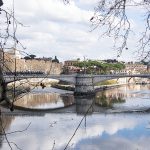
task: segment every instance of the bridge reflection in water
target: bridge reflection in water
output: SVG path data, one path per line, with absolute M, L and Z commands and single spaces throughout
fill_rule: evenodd
M 14 104 L 16 107 L 17 108 L 21 110 L 25 110 L 29 112 L 31 111 L 34 112 L 38 111 L 40 112 L 63 113 L 69 113 L 86 114 L 90 115 L 91 114 L 94 112 L 103 112 L 104 110 L 103 106 L 108 108 L 110 106 L 108 102 L 107 106 L 103 98 L 104 97 L 99 97 L 99 99 L 96 98 L 92 96 L 93 97 L 88 97 L 76 96 L 75 98 L 73 94 L 63 94 L 61 95 L 57 93 L 32 93 L 28 95 L 27 95 L 20 99 L 15 102 Z
M 37 112 L 37 111 L 45 113 L 47 112 L 56 113 L 71 113 L 84 114 L 87 112 L 88 114 L 92 114 L 93 110 L 93 105 L 95 101 L 95 98 L 93 97 L 88 98 L 86 97 L 74 97 L 74 95 L 72 94 L 61 94 L 61 95 L 57 93 L 31 93 L 21 98 L 14 103 L 15 107 L 20 110 L 30 112 Z
M 70 95 L 65 94 L 61 95 L 57 93 L 31 93 L 29 94 L 28 94 L 18 100 L 14 103 L 14 105 L 27 108 L 34 109 L 46 109 L 61 108 L 69 106 L 73 104 L 74 104 L 74 99 L 73 95 L 70 94 Z
M 149 93 L 150 85 L 141 86 L 141 85 L 133 85 L 129 86 L 124 86 L 104 91 L 97 92 L 95 96 L 94 97 L 90 97 L 74 96 L 73 93 L 65 93 L 61 94 L 55 93 L 51 93 L 36 92 L 34 91 L 26 95 L 18 100 L 14 103 L 16 108 L 14 112 L 11 112 L 11 115 L 20 115 L 18 114 L 27 115 L 43 115 L 46 113 L 68 113 L 87 114 L 89 115 L 93 113 L 108 113 L 117 112 L 121 110 L 122 111 L 138 110 L 150 108 L 150 100 L 149 102 L 150 95 Z M 143 93 L 140 93 L 140 90 L 145 92 L 145 99 L 138 99 L 143 96 Z M 145 89 L 149 89 L 146 92 Z

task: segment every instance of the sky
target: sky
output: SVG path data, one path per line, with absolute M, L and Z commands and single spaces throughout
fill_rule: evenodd
M 101 29 L 99 28 L 91 32 L 92 27 L 90 20 L 94 13 L 94 8 L 96 7 L 99 0 L 71 0 L 69 5 L 65 5 L 62 0 L 14 0 L 15 12 L 15 16 L 25 27 L 18 26 L 17 32 L 17 36 L 19 40 L 26 48 L 25 52 L 36 55 L 38 57 L 56 57 L 61 61 L 75 59 L 79 58 L 82 59 L 84 58 L 89 59 L 117 59 L 117 51 L 113 47 L 113 38 L 103 37 L 100 35 Z M 119 60 L 127 61 L 136 60 L 135 55 L 132 54 L 135 50 L 137 45 L 136 40 L 137 36 L 135 32 L 130 38 L 128 45 L 128 50 L 124 50 Z M 131 27 L 132 26 L 135 30 L 143 28 L 143 25 L 139 22 L 142 21 L 138 18 L 134 18 L 134 13 L 137 13 L 137 10 L 133 9 L 129 11 L 130 19 L 132 23 Z M 12 9 L 12 0 L 5 0 L 4 4 L 2 7 L 6 9 Z

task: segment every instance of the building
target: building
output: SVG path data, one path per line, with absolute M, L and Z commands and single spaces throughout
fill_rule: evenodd
M 68 61 L 64 61 L 64 65 L 65 67 L 72 66 L 73 66 L 78 63 L 78 60 L 66 60 Z
M 52 62 L 52 60 L 35 59 L 31 59 L 25 60 L 27 59 L 22 59 L 20 54 L 18 52 L 20 51 L 16 52 L 18 51 L 14 49 L 9 51 L 8 51 L 4 53 L 4 60 L 5 64 L 4 69 L 5 72 L 22 72 L 26 71 L 33 72 L 38 72 L 36 71 L 42 72 L 46 74 L 60 74 L 62 71 L 62 63 Z
M 143 73 L 147 72 L 147 65 L 139 64 L 140 63 L 135 63 L 133 64 L 125 64 L 125 69 L 129 72 L 130 71 L 132 73 Z
M 6 52 L 5 50 L 4 55 L 5 59 L 16 59 L 14 58 L 19 59 L 21 59 L 21 56 L 20 51 L 14 48 L 7 50 L 6 48 Z
M 79 72 L 81 68 L 75 65 L 80 61 L 78 60 L 66 60 L 68 61 L 64 61 L 63 72 L 65 74 L 71 74 Z
M 125 69 L 119 70 L 114 72 L 117 74 L 139 74 L 146 73 L 148 69 L 148 67 L 149 66 L 138 63 L 126 63 L 125 65 Z

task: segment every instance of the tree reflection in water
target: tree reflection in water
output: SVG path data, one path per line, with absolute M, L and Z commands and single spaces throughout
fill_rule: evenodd
M 106 92 L 105 91 L 101 91 L 103 92 L 97 94 L 95 98 L 95 100 L 96 104 L 97 104 L 103 107 L 112 107 L 114 103 L 124 103 L 125 101 L 124 97 L 123 96 L 121 97 L 122 96 L 117 96 L 112 94 L 108 96 L 106 96 Z

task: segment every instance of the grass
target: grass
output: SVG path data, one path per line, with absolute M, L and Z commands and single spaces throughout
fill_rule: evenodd
M 103 81 L 96 84 L 96 86 L 106 85 L 110 85 L 117 84 L 117 81 L 115 80 L 106 80 L 108 81 Z

